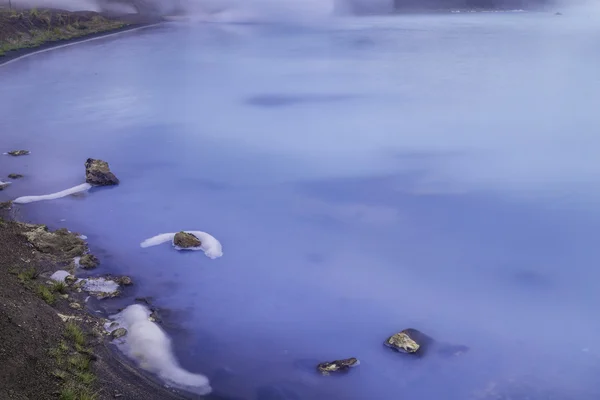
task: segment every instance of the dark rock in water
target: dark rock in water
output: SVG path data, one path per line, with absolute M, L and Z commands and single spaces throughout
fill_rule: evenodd
M 22 233 L 34 247 L 41 252 L 56 255 L 63 255 L 67 257 L 71 257 L 83 256 L 87 249 L 86 243 L 78 235 L 62 228 L 51 233 L 45 225 L 36 226 L 31 230 Z
M 116 282 L 121 285 L 126 286 L 132 285 L 133 283 L 132 279 L 128 276 L 123 276 L 116 278 Z
M 18 156 L 29 155 L 30 153 L 29 151 L 25 150 L 16 150 L 6 153 L 12 156 Z
M 64 279 L 65 283 L 68 285 L 74 284 L 77 280 L 77 278 L 75 276 L 71 275 L 67 275 Z
M 415 329 L 409 328 L 393 335 L 384 342 L 385 345 L 399 352 L 406 353 L 423 353 L 425 349 L 423 347 L 431 343 L 432 339 L 426 335 Z
M 91 254 L 84 254 L 80 259 L 79 263 L 83 269 L 91 269 L 95 268 L 99 265 L 99 261 L 96 256 L 95 256 Z
M 192 234 L 188 233 L 182 231 L 177 233 L 174 238 L 173 242 L 175 246 L 182 248 L 196 248 L 201 246 L 201 241 L 197 237 Z
M 555 15 L 559 16 L 564 15 L 560 12 L 556 12 Z
M 137 302 L 143 303 L 149 306 L 153 305 L 152 304 L 153 298 L 149 297 L 136 297 L 135 300 Z
M 18 179 L 23 178 L 23 175 L 19 174 L 12 173 L 8 175 L 8 178 L 13 179 Z
M 127 330 L 124 328 L 118 328 L 111 332 L 111 337 L 116 339 L 124 336 L 127 334 Z
M 99 186 L 104 186 L 115 185 L 119 184 L 119 180 L 110 170 L 109 166 L 107 162 L 101 160 L 93 159 L 89 158 L 85 163 L 86 175 L 86 182 L 92 185 Z
M 357 358 L 349 358 L 347 359 L 338 360 L 331 362 L 326 362 L 318 364 L 317 368 L 319 372 L 325 374 L 329 374 L 330 372 L 343 371 L 356 366 L 360 363 Z
M 454 357 L 468 352 L 469 347 L 462 345 L 455 345 L 446 343 L 438 342 L 427 335 L 415 329 L 409 328 L 391 336 L 383 344 L 399 352 L 421 356 L 430 350 L 443 357 Z
M 9 184 L 11 183 L 5 182 L 0 181 L 0 191 L 1 191 L 11 185 Z

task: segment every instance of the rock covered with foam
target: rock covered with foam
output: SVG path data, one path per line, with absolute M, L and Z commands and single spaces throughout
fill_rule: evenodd
M 188 250 L 200 250 L 204 252 L 207 257 L 213 259 L 221 257 L 223 254 L 221 243 L 214 237 L 206 232 L 198 231 L 180 231 L 182 232 L 167 233 L 160 234 L 145 240 L 139 245 L 144 248 L 145 248 L 163 244 L 161 243 L 172 242 L 173 246 L 178 250 L 182 250 L 183 248 L 178 246 L 175 240 L 177 234 L 183 232 L 194 236 L 200 242 L 200 246 L 185 248 Z

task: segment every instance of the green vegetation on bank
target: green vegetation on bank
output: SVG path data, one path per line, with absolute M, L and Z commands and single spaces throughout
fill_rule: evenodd
M 0 57 L 13 50 L 38 47 L 47 43 L 73 39 L 118 29 L 128 25 L 122 21 L 109 19 L 93 12 L 72 12 L 53 10 L 40 10 L 34 9 L 28 10 L 0 9 Z
M 98 398 L 93 386 L 96 381 L 96 376 L 91 369 L 91 351 L 85 347 L 87 341 L 85 333 L 80 326 L 73 322 L 67 322 L 64 334 L 64 340 L 60 342 L 58 346 L 50 350 L 50 355 L 55 358 L 58 368 L 52 373 L 56 378 L 60 379 L 63 383 L 59 398 L 61 400 L 92 400 Z

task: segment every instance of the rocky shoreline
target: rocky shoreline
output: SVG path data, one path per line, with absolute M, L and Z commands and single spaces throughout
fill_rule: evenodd
M 30 54 L 55 47 L 87 40 L 108 35 L 153 25 L 163 21 L 163 17 L 136 14 L 124 15 L 119 16 L 88 11 L 74 12 L 53 9 L 27 10 L 0 8 L 0 65 Z

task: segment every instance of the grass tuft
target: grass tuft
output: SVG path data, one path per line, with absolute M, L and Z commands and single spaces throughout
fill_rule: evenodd
M 42 284 L 37 287 L 36 293 L 47 303 L 47 304 L 52 305 L 56 302 L 56 298 L 54 294 L 52 293 L 48 287 Z
M 56 281 L 58 282 L 54 282 L 51 286 L 51 291 L 54 292 L 64 294 L 68 291 L 67 290 L 68 287 L 64 281 Z
M 18 273 L 17 277 L 21 283 L 26 283 L 30 281 L 34 280 L 39 276 L 39 272 L 34 268 L 33 267 L 25 270 L 19 273 Z
M 75 345 L 82 347 L 86 344 L 85 334 L 79 326 L 73 322 L 69 322 L 66 326 L 65 335 L 68 339 L 72 340 Z

